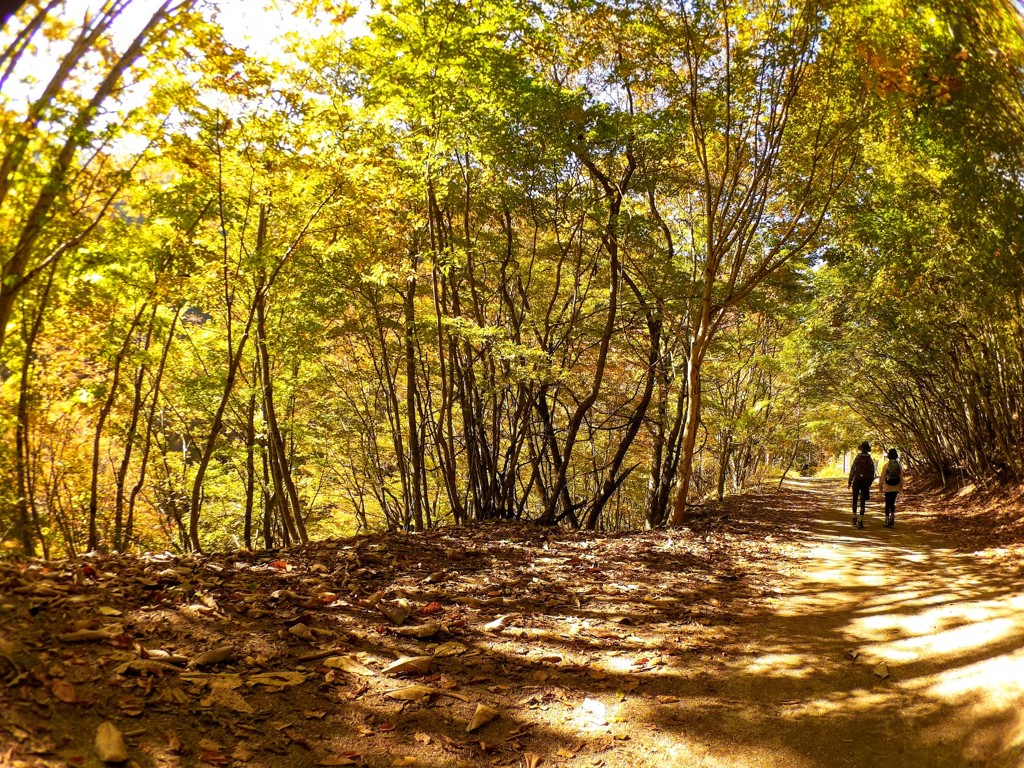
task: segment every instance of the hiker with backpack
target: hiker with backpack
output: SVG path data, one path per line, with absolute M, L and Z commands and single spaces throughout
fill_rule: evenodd
M 885 503 L 885 527 L 894 527 L 895 521 L 895 505 L 897 494 L 903 487 L 903 475 L 902 468 L 898 459 L 898 451 L 892 447 L 887 454 L 888 461 L 882 467 L 879 474 L 879 488 L 884 493 Z
M 853 488 L 853 526 L 864 529 L 864 521 L 865 507 L 870 495 L 870 490 L 875 478 L 875 464 L 870 455 L 870 443 L 866 441 L 859 446 L 859 452 L 852 464 L 848 480 L 848 489 Z M 858 501 L 859 503 L 859 521 L 858 518 Z

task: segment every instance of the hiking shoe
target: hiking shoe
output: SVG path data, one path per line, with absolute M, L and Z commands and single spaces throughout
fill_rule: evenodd
M 857 525 L 857 526 L 859 529 L 863 529 L 864 527 L 864 521 L 862 520 L 860 520 Z

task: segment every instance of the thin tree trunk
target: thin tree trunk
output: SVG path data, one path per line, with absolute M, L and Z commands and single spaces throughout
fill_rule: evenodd
M 114 550 L 120 552 L 123 546 L 123 522 L 126 479 L 134 447 L 140 414 L 143 406 L 143 386 L 148 366 L 144 363 L 139 365 L 133 385 L 133 398 L 129 424 L 125 436 L 122 457 L 115 474 L 115 510 L 114 533 Z M 156 313 L 159 306 L 154 303 L 146 333 L 143 348 L 144 353 L 148 351 L 152 338 Z
M 89 504 L 88 509 L 89 531 L 87 551 L 95 551 L 99 545 L 97 526 L 98 506 L 98 486 L 101 439 L 106 420 L 115 402 L 120 381 L 120 369 L 131 344 L 132 338 L 148 306 L 148 302 L 143 304 L 133 319 L 123 342 L 114 359 L 107 396 L 99 412 L 94 432 L 92 455 Z
M 162 380 L 166 365 L 173 342 L 175 326 L 182 309 L 180 304 L 175 309 L 168 328 L 166 340 L 164 344 L 152 387 L 152 399 L 146 422 L 146 431 L 143 444 L 138 477 L 129 495 L 125 525 L 124 540 L 124 545 L 127 549 L 132 539 L 134 527 L 134 515 L 137 498 L 144 486 L 151 448 L 152 438 L 158 404 L 160 397 Z

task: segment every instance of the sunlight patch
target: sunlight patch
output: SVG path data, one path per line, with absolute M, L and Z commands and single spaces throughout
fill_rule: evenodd
M 761 655 L 745 666 L 746 671 L 751 674 L 773 675 L 781 677 L 798 678 L 805 677 L 815 670 L 808 664 L 804 654 L 789 654 L 775 653 Z

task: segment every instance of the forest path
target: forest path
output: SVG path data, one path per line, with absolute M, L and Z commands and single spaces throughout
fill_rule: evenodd
M 939 525 L 926 497 L 901 496 L 895 529 L 882 528 L 881 499 L 873 498 L 865 530 L 852 528 L 845 482 L 813 480 L 708 504 L 687 528 L 636 533 L 591 533 L 504 521 L 417 533 L 378 533 L 269 552 L 234 551 L 201 555 L 93 555 L 46 563 L 0 559 L 0 766 L 22 768 L 103 768 L 93 741 L 103 721 L 124 733 L 130 758 L 141 768 L 215 765 L 242 768 L 311 768 L 315 766 L 487 768 L 1024 768 L 1024 594 L 1021 589 L 1020 551 L 983 549 L 994 539 Z M 478 728 L 472 725 L 479 704 L 501 715 Z M 415 667 L 395 670 L 398 657 L 417 657 Z M 226 647 L 233 652 L 200 662 L 207 652 Z
M 958 552 L 933 527 L 934 517 L 898 511 L 896 528 L 883 528 L 880 494 L 873 494 L 864 530 L 853 528 L 845 482 L 833 481 L 796 481 L 784 495 L 792 509 L 792 559 L 779 576 L 776 595 L 738 618 L 741 629 L 728 639 L 717 667 L 694 671 L 679 693 L 697 697 L 673 723 L 675 745 L 665 745 L 680 766 L 901 767 L 1024 766 L 1024 596 L 1019 579 L 971 552 Z

